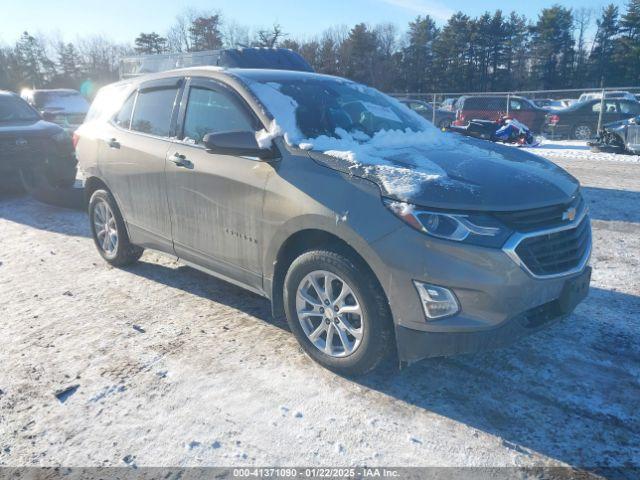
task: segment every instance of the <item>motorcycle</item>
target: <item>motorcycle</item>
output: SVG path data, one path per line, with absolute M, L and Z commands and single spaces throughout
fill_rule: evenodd
M 496 121 L 475 119 L 471 120 L 466 126 L 459 126 L 451 125 L 446 130 L 455 132 L 467 136 L 508 144 L 514 144 L 518 146 L 532 147 L 538 145 L 538 143 L 528 127 L 517 120 L 506 115 L 501 115 Z

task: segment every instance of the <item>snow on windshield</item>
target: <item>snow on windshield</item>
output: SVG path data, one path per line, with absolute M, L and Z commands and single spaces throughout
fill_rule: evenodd
M 337 126 L 332 135 L 321 135 L 306 139 L 298 122 L 298 102 L 282 92 L 282 85 L 274 82 L 264 83 L 248 81 L 248 85 L 274 119 L 268 129 L 257 133 L 256 137 L 261 147 L 268 147 L 274 137 L 283 136 L 288 144 L 306 150 L 318 151 L 330 156 L 341 159 L 354 167 L 361 167 L 366 173 L 376 175 L 388 193 L 407 200 L 421 190 L 425 182 L 448 183 L 446 172 L 439 165 L 429 160 L 430 152 L 446 150 L 469 154 L 475 158 L 501 156 L 495 152 L 476 147 L 451 134 L 445 134 L 400 102 L 373 89 L 350 81 L 336 79 L 335 82 L 361 93 L 368 93 L 374 98 L 381 98 L 387 105 L 365 101 L 358 101 L 360 112 L 385 124 L 409 124 L 414 128 L 394 129 L 382 129 L 368 133 L 356 128 L 349 130 Z M 401 161 L 393 161 L 401 155 Z

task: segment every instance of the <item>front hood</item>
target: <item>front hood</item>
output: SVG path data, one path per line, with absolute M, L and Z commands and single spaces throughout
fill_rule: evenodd
M 0 122 L 0 136 L 51 136 L 61 132 L 63 130 L 58 125 L 39 119 L 35 120 L 25 121 L 6 123 L 8 122 Z
M 517 148 L 492 143 L 467 137 L 459 137 L 459 147 L 450 149 L 406 146 L 384 152 L 385 165 L 354 164 L 346 158 L 315 151 L 309 152 L 311 157 L 328 167 L 371 180 L 379 185 L 384 196 L 425 207 L 460 210 L 499 211 L 523 210 L 570 202 L 580 186 L 578 181 L 568 173 L 551 162 Z

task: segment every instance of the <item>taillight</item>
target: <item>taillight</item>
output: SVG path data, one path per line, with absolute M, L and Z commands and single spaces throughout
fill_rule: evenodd
M 560 117 L 559 116 L 554 114 L 555 115 L 549 115 L 548 118 L 548 122 L 551 124 L 555 125 L 559 123 L 560 119 Z
M 457 120 L 462 121 L 466 120 L 465 119 L 465 117 L 462 111 L 461 110 L 457 110 L 456 115 Z
M 78 134 L 74 132 L 72 136 L 72 140 L 73 148 L 75 149 L 77 146 L 79 140 L 79 136 Z

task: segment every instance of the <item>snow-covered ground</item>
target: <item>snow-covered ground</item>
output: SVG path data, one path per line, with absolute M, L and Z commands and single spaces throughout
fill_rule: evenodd
M 536 154 L 553 160 L 558 159 L 608 161 L 619 161 L 636 163 L 640 163 L 640 156 L 634 155 L 608 153 L 596 152 L 592 152 L 586 141 L 570 140 L 555 140 L 543 139 L 538 147 L 530 148 L 524 148 L 526 150 Z
M 303 355 L 284 324 L 271 320 L 267 301 L 155 254 L 147 252 L 138 265 L 122 270 L 110 268 L 95 252 L 84 213 L 47 206 L 23 197 L 0 199 L 0 465 L 137 466 L 303 465 L 490 466 L 565 465 L 590 468 L 640 466 L 640 165 L 577 155 L 549 156 L 582 180 L 592 214 L 594 232 L 593 281 L 591 294 L 569 319 L 504 350 L 476 355 L 424 361 L 399 372 L 390 369 L 352 382 L 319 367 Z M 536 153 L 561 150 L 542 147 Z

